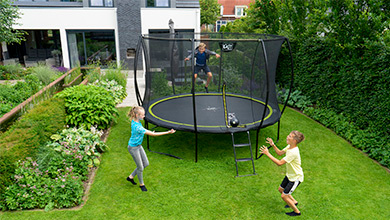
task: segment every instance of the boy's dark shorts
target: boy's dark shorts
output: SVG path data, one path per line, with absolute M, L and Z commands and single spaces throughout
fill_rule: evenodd
M 293 182 L 288 179 L 286 175 L 282 182 L 280 186 L 280 187 L 284 189 L 283 192 L 283 194 L 290 195 L 294 192 L 294 190 L 298 187 L 301 182 L 297 180 Z
M 203 69 L 204 73 L 207 74 L 209 72 L 211 72 L 208 66 L 207 65 L 201 66 L 195 65 L 194 72 L 194 74 L 198 74 L 199 71 Z

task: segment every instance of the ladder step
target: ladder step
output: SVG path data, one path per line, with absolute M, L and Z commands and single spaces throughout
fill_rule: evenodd
M 235 160 L 238 162 L 250 161 L 253 159 L 249 158 L 240 158 Z
M 250 146 L 250 144 L 248 143 L 246 144 L 235 144 L 232 146 L 237 147 L 241 147 Z
M 252 173 L 254 174 L 240 175 L 234 176 L 237 177 L 244 177 L 257 175 L 257 173 Z

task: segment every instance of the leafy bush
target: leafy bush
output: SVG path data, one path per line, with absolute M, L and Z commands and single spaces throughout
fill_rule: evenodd
M 25 77 L 25 81 L 23 82 L 17 82 L 15 85 L 5 84 L 0 85 L 0 117 L 27 99 L 38 91 L 42 88 L 42 86 L 37 77 L 29 75 Z
M 48 170 L 43 172 L 37 167 L 39 167 L 38 163 L 30 158 L 28 158 L 24 161 L 18 163 L 18 167 L 15 172 L 15 183 L 7 188 L 4 194 L 6 205 L 2 208 L 7 208 L 10 210 L 39 208 L 49 210 L 53 208 L 71 207 L 81 203 L 83 194 L 83 185 L 79 177 L 73 173 L 73 169 L 69 168 L 63 170 L 59 169 L 53 179 Z
M 110 125 L 111 121 L 115 119 L 115 114 L 117 114 L 117 110 L 115 107 L 115 103 L 114 99 L 110 93 L 103 88 L 91 85 L 80 85 L 78 86 L 70 87 L 59 93 L 54 96 L 65 99 L 66 114 L 67 113 L 66 119 L 66 123 L 69 125 L 79 127 L 83 126 L 89 128 L 96 125 L 98 129 L 105 129 Z
M 45 146 L 41 147 L 37 155 L 37 161 L 30 158 L 18 163 L 14 176 L 14 183 L 9 185 L 4 191 L 2 195 L 2 200 L 6 203 L 0 204 L 1 208 L 12 210 L 21 209 L 44 208 L 47 210 L 54 208 L 71 207 L 80 204 L 83 194 L 83 185 L 81 181 L 87 179 L 89 168 L 98 166 L 100 162 L 99 158 L 101 153 L 105 151 L 108 147 L 100 139 L 102 132 L 92 128 L 91 131 L 87 131 L 82 128 L 71 128 L 69 129 L 64 129 L 60 134 L 56 134 L 51 137 L 55 140 Z
M 111 65 L 107 70 L 106 68 L 104 75 L 102 75 L 101 80 L 102 81 L 108 80 L 109 81 L 115 80 L 116 82 L 124 88 L 124 92 L 126 92 L 127 78 L 126 74 L 121 70 L 123 70 L 122 66 Z
M 116 104 L 121 103 L 126 96 L 127 96 L 126 89 L 123 89 L 123 86 L 119 85 L 116 80 L 112 80 L 110 81 L 106 80 L 104 81 L 96 81 L 91 85 L 93 85 L 104 88 L 106 90 L 113 96 L 115 103 Z
M 41 103 L 24 115 L 5 132 L 0 137 L 0 170 L 1 176 L 0 181 L 0 195 L 3 194 L 4 187 L 8 186 L 10 182 L 10 177 L 14 175 L 13 172 L 16 170 L 12 168 L 15 162 L 29 156 L 32 157 L 36 155 L 39 147 L 45 145 L 50 139 L 51 135 L 63 129 L 65 125 L 65 112 L 64 101 L 60 99 L 51 99 Z M 0 200 L 0 206 L 3 201 L 4 200 Z
M 165 96 L 171 95 L 172 93 L 172 89 L 170 85 L 169 87 L 168 81 L 166 77 L 167 77 L 165 72 L 154 72 L 156 73 L 152 73 L 151 86 L 151 100 Z
M 349 122 L 348 118 L 342 114 L 338 114 L 332 110 L 328 110 L 319 108 L 306 108 L 304 113 L 311 117 L 325 126 L 335 131 L 336 133 L 352 143 L 356 147 L 366 153 L 372 158 L 376 160 L 381 164 L 385 166 L 390 167 L 390 144 L 386 137 L 381 137 L 380 133 L 378 133 L 370 129 L 362 130 L 357 127 L 354 123 Z
M 290 95 L 289 99 L 287 103 L 288 106 L 294 107 L 298 108 L 302 110 L 307 108 L 308 107 L 313 105 L 309 98 L 306 96 L 302 94 L 303 93 L 297 90 L 294 90 Z M 289 89 L 282 89 L 278 91 L 278 101 L 284 104 L 285 103 L 289 93 Z
M 5 66 L 0 65 L 0 80 L 13 80 L 22 79 L 23 76 L 27 74 L 26 73 L 22 66 L 19 64 L 16 64 L 12 65 L 3 65 Z
M 90 167 L 98 166 L 100 163 L 100 153 L 104 152 L 107 148 L 106 144 L 99 139 L 102 134 L 102 132 L 96 130 L 93 126 L 89 132 L 83 128 L 78 128 L 64 129 L 60 134 L 51 136 L 55 141 L 47 145 L 55 150 L 62 153 L 64 157 L 68 156 L 72 157 L 75 162 L 73 162 L 73 165 L 77 171 L 78 170 L 76 164 L 81 164 L 80 169 L 85 169 L 87 166 Z

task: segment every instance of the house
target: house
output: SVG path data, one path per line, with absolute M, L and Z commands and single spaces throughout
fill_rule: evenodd
M 244 16 L 245 16 L 245 11 L 249 6 L 249 4 L 254 2 L 254 0 L 218 0 L 218 2 L 221 6 L 220 7 L 220 19 L 216 21 L 215 27 L 215 31 L 217 32 L 219 31 L 221 26 L 225 25 L 229 22 L 231 22 Z
M 9 44 L 1 43 L 1 48 L 3 63 L 19 62 L 27 66 L 35 65 L 40 62 L 50 65 L 68 67 L 82 66 L 92 63 L 98 63 L 104 65 L 111 61 L 122 63 L 129 68 L 132 69 L 138 41 L 141 34 L 170 32 L 168 22 L 172 19 L 176 31 L 200 32 L 200 9 L 198 0 L 15 0 L 13 4 L 20 9 L 21 17 L 14 28 L 27 31 L 26 40 L 20 44 Z

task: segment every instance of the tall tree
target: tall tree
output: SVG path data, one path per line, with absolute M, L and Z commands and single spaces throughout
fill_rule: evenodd
M 24 32 L 22 31 L 13 29 L 13 26 L 17 24 L 15 20 L 20 18 L 20 14 L 18 8 L 11 5 L 11 2 L 8 0 L 0 0 L 0 42 L 12 43 L 13 42 L 20 43 L 24 38 L 23 39 Z
M 220 4 L 218 4 L 218 0 L 200 0 L 199 3 L 200 3 L 201 13 L 201 24 L 215 24 L 216 20 L 217 21 L 220 14 Z

